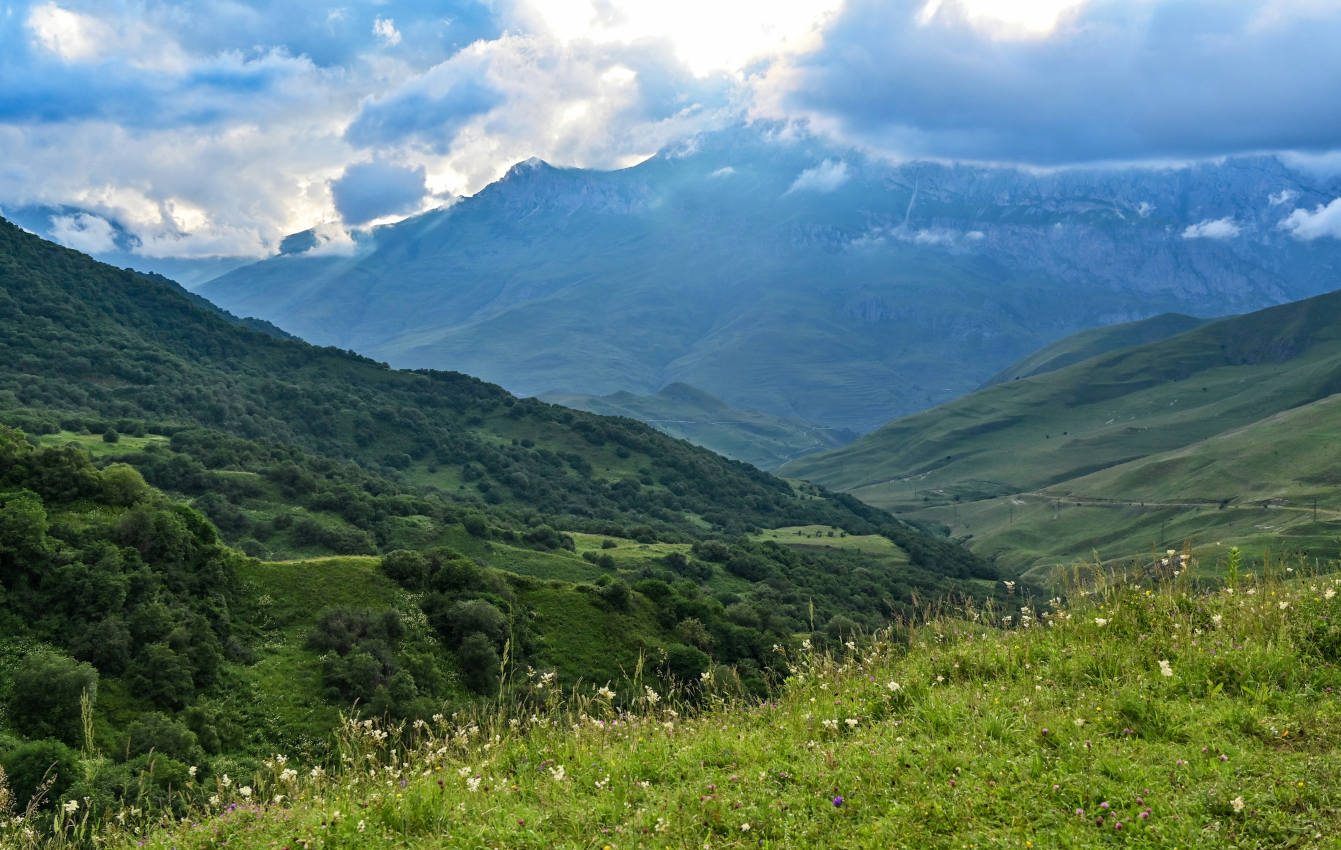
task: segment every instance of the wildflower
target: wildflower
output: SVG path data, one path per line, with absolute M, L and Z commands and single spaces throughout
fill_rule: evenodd
M 228 774 L 224 774 L 221 780 L 220 780 L 223 787 L 226 788 L 231 787 L 232 781 Z
M 1174 674 L 1170 662 L 1167 660 L 1162 659 L 1158 662 L 1161 675 L 1165 677 L 1172 677 Z
M 65 812 L 68 814 L 76 813 L 79 808 L 78 800 L 72 799 L 65 803 L 63 807 Z
M 1329 600 L 1336 596 L 1336 591 L 1334 587 L 1329 587 L 1323 594 L 1324 599 Z
M 366 825 L 365 821 L 361 819 L 357 825 L 357 831 L 361 833 L 366 830 Z
M 705 669 L 700 675 L 700 682 L 706 683 L 710 681 L 712 677 L 712 672 Z
M 1006 589 L 1008 593 L 1014 593 L 1015 583 L 1014 581 L 1004 580 L 1002 582 Z
M 645 693 L 648 704 L 655 705 L 660 702 L 661 697 L 656 691 L 649 686 L 645 686 Z
M 601 698 L 611 702 L 615 696 L 615 692 L 606 685 L 597 690 L 597 695 Z
M 1222 621 L 1224 617 L 1220 614 L 1216 614 L 1211 617 L 1213 623 L 1218 626 Z
M 188 773 L 191 779 L 195 779 L 197 775 L 198 768 L 194 765 L 189 767 Z
M 1241 813 L 1245 806 L 1245 801 L 1241 795 L 1229 802 L 1235 813 Z
M 249 786 L 240 786 L 238 790 L 239 794 L 245 799 L 249 799 L 253 793 L 253 789 Z
M 857 718 L 846 718 L 845 723 L 850 728 L 854 728 L 858 725 L 859 721 Z
M 314 766 L 310 772 L 310 776 L 314 779 L 318 779 L 324 775 L 324 770 L 319 766 Z
M 565 766 L 561 764 L 551 768 L 551 774 L 554 780 L 561 781 L 565 779 Z
M 747 822 L 742 824 L 740 828 L 742 832 L 748 832 L 751 828 L 750 824 Z
M 470 777 L 466 779 L 467 788 L 472 792 L 478 791 L 481 783 L 481 777 Z
M 290 785 L 297 780 L 297 771 L 291 768 L 285 768 L 280 775 L 280 781 Z
M 895 681 L 890 680 L 886 685 L 886 688 L 891 692 L 896 692 L 901 690 L 901 685 Z
M 842 806 L 845 801 L 841 794 L 832 798 L 832 804 L 837 808 Z
M 1109 620 L 1105 618 L 1096 617 L 1095 620 L 1096 625 L 1100 627 L 1106 626 Z

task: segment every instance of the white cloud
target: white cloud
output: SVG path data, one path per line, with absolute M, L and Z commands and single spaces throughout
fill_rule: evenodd
M 1324 236 L 1341 239 L 1341 198 L 1337 198 L 1326 205 L 1319 205 L 1311 212 L 1302 208 L 1294 210 L 1287 218 L 1282 221 L 1279 227 L 1290 232 L 1295 238 L 1310 241 Z
M 795 192 L 808 191 L 824 193 L 833 192 L 849 179 L 848 165 L 842 160 L 825 159 L 819 165 L 802 171 L 784 194 L 791 194 Z
M 106 40 L 105 28 L 96 19 L 61 8 L 54 3 L 47 3 L 32 9 L 27 19 L 27 25 L 42 46 L 67 61 L 82 61 L 94 58 L 99 52 L 99 45 Z
M 389 46 L 394 46 L 400 43 L 402 39 L 401 33 L 396 28 L 393 19 L 387 18 L 377 17 L 372 28 L 372 33 L 378 37 L 385 44 Z
M 1270 206 L 1277 206 L 1285 204 L 1295 199 L 1298 195 L 1297 191 L 1289 189 L 1284 189 L 1277 193 L 1270 194 L 1268 198 Z
M 731 166 L 726 166 L 719 168 L 709 174 L 709 178 L 724 178 L 735 174 L 735 169 Z
M 1137 212 L 1140 217 L 1145 218 L 1149 217 L 1156 207 L 1148 201 L 1141 201 L 1137 207 Z
M 1221 240 L 1231 239 L 1239 235 L 1241 228 L 1230 216 L 1218 219 L 1208 219 L 1189 226 L 1182 233 L 1182 239 L 1190 239 L 1203 238 Z
M 51 217 L 51 237 L 64 246 L 86 253 L 95 253 L 113 250 L 116 246 L 114 229 L 108 221 L 100 217 L 83 213 L 75 215 Z

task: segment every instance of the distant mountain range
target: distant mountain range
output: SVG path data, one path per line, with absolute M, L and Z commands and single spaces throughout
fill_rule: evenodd
M 603 415 L 622 416 L 642 421 L 666 433 L 689 441 L 731 458 L 745 461 L 765 470 L 775 469 L 790 460 L 812 453 L 845 445 L 860 436 L 856 432 L 820 427 L 799 421 L 732 408 L 710 394 L 681 383 L 674 383 L 651 395 L 638 395 L 623 391 L 606 396 L 554 393 L 540 395 L 541 400 Z
M 199 291 L 232 312 L 263 317 L 315 343 L 350 348 L 398 366 L 448 368 L 475 373 L 520 394 L 651 392 L 678 381 L 700 388 L 736 407 L 858 432 L 969 392 L 1027 353 L 1076 331 L 1173 312 L 1207 317 L 1255 309 L 1327 291 L 1341 272 L 1341 240 L 1299 241 L 1280 226 L 1293 209 L 1326 203 L 1341 194 L 1341 178 L 1314 176 L 1269 157 L 1247 157 L 1181 167 L 1078 169 L 1050 172 L 918 162 L 892 164 L 808 138 L 742 128 L 709 136 L 621 171 L 597 172 L 526 161 L 470 199 L 372 232 L 345 257 L 304 250 L 316 240 L 290 239 L 284 255 L 231 271 Z
M 841 449 L 800 459 L 781 468 L 780 475 L 811 480 L 858 496 L 869 503 L 948 526 L 981 554 L 994 557 L 1005 567 L 1048 576 L 1056 565 L 1142 557 L 1190 544 L 1209 568 L 1234 545 L 1334 559 L 1341 550 L 1341 455 L 1336 449 L 1341 423 L 1341 295 L 1340 291 L 1244 315 L 1221 319 L 1142 345 L 1119 347 L 1121 340 L 1177 327 L 1178 317 L 1162 317 L 1106 334 L 1086 333 L 1057 345 L 1053 352 L 1113 347 L 1076 363 L 1030 374 L 1038 355 L 1002 373 L 1021 375 L 933 409 L 899 419 Z

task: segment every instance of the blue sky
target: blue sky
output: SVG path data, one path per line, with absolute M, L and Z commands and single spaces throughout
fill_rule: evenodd
M 263 255 L 289 232 L 315 226 L 333 251 L 348 242 L 347 228 L 409 214 L 479 190 L 517 161 L 536 155 L 560 164 L 607 168 L 626 165 L 696 133 L 759 118 L 803 122 L 812 130 L 880 154 L 1052 166 L 1106 162 L 1182 161 L 1261 151 L 1291 151 L 1320 167 L 1341 167 L 1341 4 L 1333 0 L 776 0 L 491 0 L 324 2 L 97 0 L 0 1 L 0 207 L 65 204 L 91 214 L 60 223 L 69 243 L 93 251 L 110 239 L 111 219 L 135 233 L 145 256 Z

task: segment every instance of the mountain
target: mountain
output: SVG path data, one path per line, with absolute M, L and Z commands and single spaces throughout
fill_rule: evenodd
M 519 393 L 648 394 L 677 381 L 699 388 L 735 407 L 863 433 L 891 419 L 968 393 L 1011 363 L 1071 332 L 1173 312 L 1211 316 L 1256 309 L 1327 291 L 1341 269 L 1341 244 L 1331 239 L 1300 241 L 1280 226 L 1292 209 L 1326 203 L 1341 195 L 1341 179 L 1295 170 L 1273 157 L 1246 157 L 1179 167 L 1066 169 L 1046 172 L 925 162 L 892 164 L 806 136 L 744 127 L 708 136 L 620 171 L 597 172 L 526 161 L 471 198 L 375 231 L 345 257 L 288 253 L 227 273 L 200 292 L 238 315 L 257 315 L 314 342 L 353 349 L 401 367 L 459 368 Z
M 1185 546 L 1205 547 L 1208 568 L 1233 545 L 1286 548 L 1334 558 L 1341 501 L 1341 462 L 1332 450 L 1341 384 L 1341 291 L 1248 314 L 1209 322 L 1163 340 L 1102 354 L 1069 366 L 991 386 L 934 409 L 894 421 L 843 449 L 799 459 L 779 472 L 853 493 L 870 503 L 950 526 L 977 550 L 1017 569 L 1132 556 Z M 1062 348 L 1082 348 L 1092 334 Z
M 732 458 L 744 461 L 765 470 L 773 469 L 800 456 L 841 446 L 857 438 L 857 434 L 749 411 L 736 410 L 710 394 L 681 383 L 673 383 L 650 395 L 637 395 L 624 391 L 605 396 L 551 393 L 540 396 L 541 400 L 603 415 L 622 416 L 642 421 L 666 433 Z

